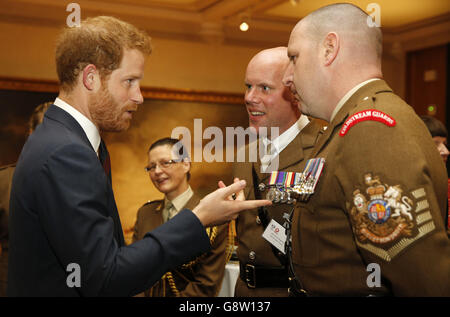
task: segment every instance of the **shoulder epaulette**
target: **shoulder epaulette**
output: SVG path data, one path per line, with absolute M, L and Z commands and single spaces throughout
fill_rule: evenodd
M 142 207 L 149 205 L 158 203 L 162 203 L 164 201 L 162 200 L 152 200 L 154 201 L 149 200 L 145 203 L 144 203 Z

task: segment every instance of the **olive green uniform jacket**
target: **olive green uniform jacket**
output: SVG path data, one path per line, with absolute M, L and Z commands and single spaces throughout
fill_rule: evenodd
M 161 280 L 156 283 L 151 289 L 145 292 L 145 296 L 158 297 L 172 297 L 176 296 L 185 297 L 210 297 L 217 296 L 221 286 L 224 275 L 227 257 L 228 231 L 228 224 L 223 225 L 206 229 L 211 241 L 212 249 L 208 252 L 197 258 L 193 261 L 166 273 Z M 138 211 L 136 223 L 134 228 L 133 241 L 134 242 L 143 238 L 145 234 L 163 224 L 162 212 L 164 209 L 164 200 L 157 200 L 144 204 Z M 191 210 L 200 202 L 199 197 L 194 194 L 184 207 Z
M 377 80 L 362 87 L 345 103 L 318 141 L 312 156 L 326 158 L 325 166 L 315 192 L 307 203 L 298 203 L 299 209 L 294 213 L 292 238 L 293 248 L 292 256 L 296 275 L 310 295 L 364 296 L 393 294 L 399 296 L 450 296 L 450 245 L 444 228 L 447 194 L 447 180 L 445 166 L 426 127 L 410 106 L 392 92 L 384 81 Z
M 237 254 L 241 265 L 241 268 L 247 264 L 259 267 L 281 267 L 281 263 L 274 254 L 271 246 L 262 236 L 264 229 L 259 218 L 257 209 L 241 211 L 236 223 L 236 228 L 238 244 Z M 300 132 L 281 152 L 279 156 L 279 171 L 302 172 L 319 134 L 321 127 L 316 121 L 312 120 L 308 125 L 303 128 Z M 233 176 L 246 180 L 247 185 L 244 191 L 245 196 L 247 200 L 251 200 L 255 199 L 254 185 L 252 174 L 252 167 L 257 174 L 258 180 L 256 186 L 261 183 L 267 184 L 270 173 L 261 173 L 260 169 L 261 164 L 258 156 L 258 162 L 237 162 L 233 164 Z M 235 297 L 277 297 L 288 296 L 287 287 L 280 288 L 264 287 L 262 288 L 258 287 L 258 275 L 256 278 L 256 288 L 249 288 L 246 282 L 239 277 L 236 284 L 235 293 Z M 284 223 L 283 214 L 290 212 L 292 205 L 275 205 L 267 207 L 268 216 L 282 225 Z M 261 198 L 265 198 L 267 191 L 262 193 Z M 249 146 L 246 146 L 247 153 Z

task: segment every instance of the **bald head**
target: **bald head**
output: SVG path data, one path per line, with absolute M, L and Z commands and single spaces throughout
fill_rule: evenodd
M 355 86 L 370 79 L 382 77 L 381 67 L 382 37 L 380 29 L 376 27 L 370 27 L 368 21 L 369 16 L 362 9 L 350 4 L 334 4 L 316 10 L 301 20 L 294 28 L 290 36 L 288 47 L 288 54 L 290 62 L 283 80 L 285 84 L 298 94 L 302 101 L 302 109 L 303 113 L 325 120 L 329 121 L 336 106 L 343 96 Z
M 245 83 L 247 87 L 245 95 L 245 102 L 249 117 L 249 125 L 255 128 L 258 133 L 260 127 L 273 128 L 278 126 L 280 135 L 296 122 L 300 116 L 297 102 L 288 88 L 284 86 L 282 81 L 284 73 L 289 63 L 286 47 L 277 47 L 264 50 L 256 54 L 250 61 L 247 67 L 245 78 Z
M 371 19 L 366 12 L 354 5 L 345 3 L 334 4 L 323 7 L 313 12 L 300 21 L 294 29 L 293 32 L 301 26 L 303 27 L 310 39 L 320 42 L 329 32 L 336 32 L 344 38 L 349 40 L 348 44 L 353 44 L 352 47 L 356 48 L 355 53 L 364 54 L 360 57 L 366 57 L 374 59 L 381 59 L 382 51 L 382 31 L 377 27 L 371 27 L 367 21 Z
M 255 64 L 259 65 L 260 64 L 272 64 L 278 68 L 282 69 L 287 67 L 289 60 L 287 56 L 287 47 L 277 47 L 263 50 L 258 53 L 251 59 L 249 63 L 249 68 Z

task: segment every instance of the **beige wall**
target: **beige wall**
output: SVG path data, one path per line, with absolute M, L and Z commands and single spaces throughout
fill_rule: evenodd
M 142 84 L 144 86 L 190 89 L 212 91 L 241 93 L 244 89 L 244 75 L 246 66 L 251 57 L 262 48 L 212 45 L 202 43 L 152 38 L 153 52 L 146 65 L 145 75 Z M 0 52 L 0 76 L 18 77 L 44 79 L 56 79 L 56 69 L 54 63 L 54 43 L 58 33 L 58 29 L 53 27 L 17 24 L 0 22 L 0 42 L 3 48 Z
M 154 50 L 146 65 L 145 75 L 142 84 L 146 86 L 240 93 L 244 90 L 243 80 L 246 66 L 251 57 L 264 47 L 251 47 L 216 45 L 204 43 L 165 39 L 153 37 L 152 41 Z M 0 52 L 0 76 L 5 76 L 44 79 L 56 79 L 56 72 L 54 62 L 54 43 L 58 33 L 58 28 L 49 26 L 27 25 L 0 21 L 0 42 L 4 48 Z M 450 21 L 438 21 L 433 24 L 406 30 L 401 30 L 397 33 L 390 32 L 385 34 L 383 61 L 383 71 L 386 80 L 400 96 L 404 98 L 405 84 L 405 55 L 408 50 L 414 50 L 439 45 L 450 42 Z
M 54 63 L 54 42 L 57 34 L 57 30 L 53 28 L 0 22 L 0 43 L 2 43 L 2 48 L 0 51 L 0 76 L 18 77 L 42 79 L 56 79 L 56 69 Z

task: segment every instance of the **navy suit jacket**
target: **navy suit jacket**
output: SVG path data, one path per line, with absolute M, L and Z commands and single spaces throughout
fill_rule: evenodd
M 126 247 L 111 185 L 94 150 L 78 122 L 64 110 L 52 105 L 46 113 L 43 122 L 28 139 L 21 153 L 13 179 L 10 206 L 10 240 L 8 285 L 7 296 L 129 296 L 134 295 L 152 286 L 164 273 L 211 249 L 209 239 L 200 221 L 190 210 L 184 210 L 164 225 L 150 232 L 141 240 Z M 71 262 L 80 265 L 81 287 L 68 287 L 67 280 L 74 271 L 70 267 Z

